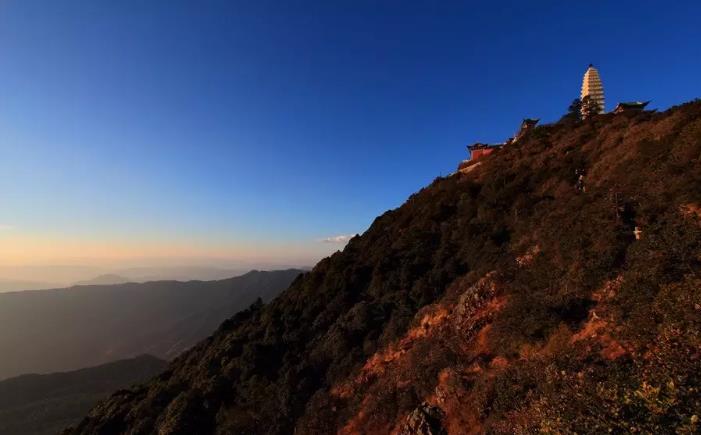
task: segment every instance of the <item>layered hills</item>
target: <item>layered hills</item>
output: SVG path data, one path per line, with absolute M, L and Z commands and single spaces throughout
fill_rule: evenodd
M 270 271 L 253 271 L 238 277 L 215 281 L 160 281 L 111 285 L 84 285 L 63 289 L 0 293 L 0 379 L 28 373 L 45 373 L 79 369 L 144 354 L 150 354 L 162 359 L 171 359 L 212 333 L 222 321 L 248 306 L 259 298 L 267 302 L 286 288 L 301 271 L 297 270 Z
M 664 111 L 599 115 L 582 122 L 568 120 L 535 128 L 517 142 L 492 153 L 470 171 L 438 179 L 408 199 L 404 205 L 377 218 L 365 233 L 352 239 L 343 251 L 323 260 L 267 305 L 259 303 L 225 321 L 216 333 L 175 359 L 165 372 L 144 385 L 115 393 L 67 433 L 86 434 L 185 434 L 198 433 L 295 434 L 593 433 L 697 433 L 701 408 L 701 102 L 696 101 Z

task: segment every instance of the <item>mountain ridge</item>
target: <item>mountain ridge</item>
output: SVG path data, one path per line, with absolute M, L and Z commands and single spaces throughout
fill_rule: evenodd
M 101 274 L 91 279 L 80 281 L 75 282 L 72 286 L 97 285 L 113 285 L 126 283 L 130 282 L 129 278 L 116 274 Z
M 698 429 L 701 326 L 698 313 L 701 302 L 701 102 L 695 101 L 665 111 L 598 115 L 583 122 L 568 120 L 535 128 L 516 143 L 494 152 L 469 173 L 440 178 L 410 197 L 405 204 L 378 217 L 363 235 L 352 238 L 344 250 L 323 260 L 267 305 L 257 304 L 225 321 L 217 332 L 172 362 L 168 370 L 145 385 L 118 393 L 96 406 L 80 424 L 65 433 L 258 433 L 262 434 L 307 433 L 484 433 L 677 431 L 690 433 Z

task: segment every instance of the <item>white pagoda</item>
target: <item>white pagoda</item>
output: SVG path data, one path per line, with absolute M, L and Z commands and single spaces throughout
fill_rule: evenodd
M 605 103 L 603 86 L 601 80 L 598 70 L 591 64 L 590 64 L 584 75 L 581 91 L 581 100 L 583 101 L 586 96 L 599 107 L 598 113 L 604 113 L 605 109 Z M 582 112 L 584 115 L 584 110 Z

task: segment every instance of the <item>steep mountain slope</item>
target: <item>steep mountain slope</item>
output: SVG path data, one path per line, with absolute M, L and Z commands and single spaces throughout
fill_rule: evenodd
M 701 275 L 701 102 L 693 102 L 662 113 L 630 113 L 596 116 L 582 123 L 566 122 L 536 128 L 520 141 L 494 153 L 468 173 L 441 178 L 411 197 L 403 206 L 378 217 L 366 233 L 352 239 L 344 250 L 322 261 L 267 306 L 258 304 L 224 322 L 216 333 L 174 361 L 167 371 L 146 385 L 117 393 L 97 407 L 70 433 L 133 434 L 241 433 L 304 434 L 345 433 L 562 433 L 699 431 L 701 354 Z M 584 191 L 577 188 L 577 172 L 586 171 Z M 635 226 L 642 231 L 639 241 L 634 234 Z
M 107 397 L 116 390 L 147 380 L 165 369 L 167 363 L 154 357 L 144 355 L 131 359 L 119 361 L 95 367 L 69 372 L 55 373 L 43 375 L 25 375 L 0 381 L 0 434 L 55 434 L 70 424 L 77 423 L 86 412 L 100 400 Z
M 253 303 L 259 297 L 269 300 L 285 289 L 301 271 L 295 270 L 269 272 L 254 271 L 239 277 L 217 281 L 192 281 L 188 282 L 166 281 L 100 286 L 81 286 L 64 289 L 21 292 L 0 294 L 0 379 L 26 373 L 42 373 L 79 369 L 146 353 L 169 360 L 212 333 L 222 321 Z

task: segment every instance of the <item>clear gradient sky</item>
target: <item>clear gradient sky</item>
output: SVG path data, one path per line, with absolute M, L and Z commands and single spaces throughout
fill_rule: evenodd
M 653 99 L 652 107 L 662 109 L 701 95 L 701 1 L 531 2 L 375 1 L 119 1 L 1 0 L 0 5 L 0 266 L 32 264 L 138 264 L 164 260 L 182 263 L 243 260 L 282 264 L 311 264 L 343 244 L 321 242 L 323 238 L 363 232 L 377 215 L 402 203 L 407 196 L 440 175 L 449 174 L 466 155 L 465 145 L 475 141 L 501 141 L 512 134 L 523 116 L 555 121 L 578 94 L 583 72 L 591 61 L 600 69 L 609 109 L 619 100 Z

